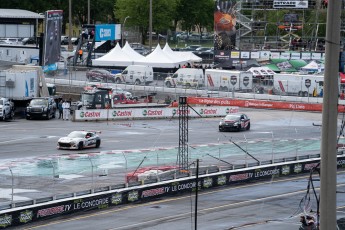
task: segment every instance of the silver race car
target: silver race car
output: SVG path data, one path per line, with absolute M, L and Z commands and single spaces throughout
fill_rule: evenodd
M 92 147 L 99 148 L 101 143 L 101 139 L 98 134 L 101 132 L 93 131 L 72 131 L 67 137 L 63 137 L 58 140 L 57 147 L 59 149 L 76 149 L 80 150 L 86 148 L 90 148 Z

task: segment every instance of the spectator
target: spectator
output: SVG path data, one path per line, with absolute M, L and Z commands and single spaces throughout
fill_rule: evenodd
M 62 103 L 63 105 L 63 100 L 61 99 L 58 104 L 58 107 L 59 115 L 58 119 L 61 119 L 63 116 L 63 110 Z
M 82 61 L 83 54 L 83 50 L 81 49 L 80 48 L 78 52 L 80 61 Z
M 69 102 L 65 100 L 62 104 L 63 112 L 63 120 L 69 120 L 70 107 L 70 103 Z

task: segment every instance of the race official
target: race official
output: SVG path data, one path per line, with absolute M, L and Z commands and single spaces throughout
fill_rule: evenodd
M 68 101 L 64 101 L 62 104 L 63 112 L 63 120 L 69 120 L 70 107 L 70 103 Z

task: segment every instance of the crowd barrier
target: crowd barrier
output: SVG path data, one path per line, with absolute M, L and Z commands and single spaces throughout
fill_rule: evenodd
M 52 200 L 21 207 L 15 207 L 9 210 L 0 211 L 0 227 L 3 228 L 23 225 L 25 224 L 57 217 L 64 215 L 90 210 L 105 209 L 114 206 L 138 202 L 155 200 L 162 197 L 172 196 L 195 191 L 196 187 L 201 191 L 212 188 L 223 186 L 233 186 L 237 184 L 270 179 L 273 177 L 284 177 L 309 173 L 312 168 L 319 167 L 320 158 L 314 158 L 297 161 L 283 162 L 267 165 L 256 166 L 239 169 L 217 172 L 200 171 L 198 178 L 194 175 L 189 175 L 185 177 L 146 185 L 140 185 L 131 187 L 114 189 L 114 190 L 100 192 L 96 194 L 89 194 L 78 196 L 74 193 L 73 197 Z M 345 168 L 345 156 L 339 155 L 337 161 L 337 169 Z
M 75 110 L 74 115 L 74 121 L 93 121 L 110 120 L 133 119 L 156 118 L 178 118 L 179 112 L 178 108 L 167 108 L 130 108 L 108 109 L 82 110 Z M 230 113 L 237 113 L 240 109 L 236 106 L 211 106 L 213 107 L 205 106 L 195 108 L 195 110 L 188 108 L 188 117 L 217 117 L 224 116 Z

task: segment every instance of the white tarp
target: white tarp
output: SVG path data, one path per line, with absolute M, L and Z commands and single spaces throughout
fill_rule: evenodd
M 131 57 L 132 60 L 135 61 L 142 59 L 144 56 L 135 51 L 129 44 L 127 41 L 125 45 L 122 49 L 122 51 L 126 53 L 129 57 Z
M 193 53 L 194 52 L 188 51 L 174 51 L 174 53 L 188 60 L 188 62 L 192 62 L 190 63 L 197 62 L 201 62 L 202 60 L 202 58 L 201 58 Z
M 111 50 L 108 53 L 101 57 L 94 60 L 92 60 L 92 65 L 95 66 L 117 66 L 115 67 L 122 66 L 126 66 L 131 65 L 133 64 L 133 60 L 126 54 L 128 53 L 123 52 L 118 42 L 117 45 Z
M 158 44 L 154 51 L 145 57 L 143 58 L 138 61 L 134 61 L 134 64 L 139 65 L 146 65 L 151 66 L 154 68 L 178 68 L 178 67 L 183 65 L 184 62 L 180 61 L 181 62 L 173 60 L 174 59 L 164 53 L 159 44 Z
M 188 57 L 181 56 L 177 54 L 172 50 L 168 44 L 169 43 L 166 43 L 163 49 L 163 52 L 166 54 L 170 57 L 179 62 L 185 62 L 182 64 L 186 64 L 191 61 L 189 59 Z
M 270 76 L 274 75 L 274 71 L 273 71 L 267 67 L 253 67 L 248 70 L 249 71 L 253 73 L 253 77 L 260 76 Z

